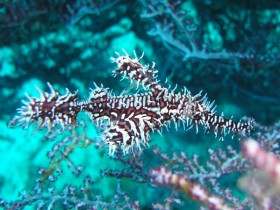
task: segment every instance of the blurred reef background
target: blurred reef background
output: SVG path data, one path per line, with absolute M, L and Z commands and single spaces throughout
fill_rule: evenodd
M 194 95 L 202 91 L 207 94 L 210 101 L 215 101 L 217 112 L 237 120 L 245 116 L 254 118 L 259 130 L 255 131 L 254 138 L 266 135 L 266 139 L 273 138 L 273 142 L 280 138 L 278 121 L 280 117 L 280 2 L 276 0 L 266 1 L 230 0 L 168 0 L 126 0 L 0 0 L 0 131 L 0 195 L 2 206 L 8 208 L 7 202 L 27 199 L 24 194 L 35 189 L 39 169 L 48 166 L 49 160 L 46 155 L 56 142 L 62 142 L 67 134 L 61 134 L 52 141 L 46 140 L 43 130 L 32 133 L 33 129 L 10 128 L 6 125 L 16 113 L 26 92 L 32 96 L 38 96 L 35 86 L 47 91 L 47 82 L 51 83 L 59 92 L 64 93 L 67 87 L 73 92 L 78 90 L 79 99 L 87 99 L 89 89 L 94 87 L 93 82 L 109 88 L 118 94 L 125 90 L 130 94 L 136 93 L 134 86 L 130 86 L 128 80 L 120 81 L 120 77 L 111 77 L 116 65 L 111 63 L 110 57 L 115 56 L 115 51 L 120 52 L 124 49 L 132 56 L 134 49 L 139 56 L 144 52 L 143 64 L 155 62 L 160 81 L 164 83 L 167 77 L 167 84 L 180 89 L 185 85 Z M 151 148 L 144 149 L 141 159 L 144 165 L 139 173 L 129 172 L 127 160 L 116 160 L 109 158 L 107 148 L 103 147 L 98 149 L 93 146 L 78 148 L 71 155 L 71 161 L 62 161 L 60 168 L 64 171 L 51 182 L 46 184 L 47 194 L 58 193 L 71 184 L 75 184 L 79 189 L 89 175 L 94 182 L 90 194 L 96 200 L 110 203 L 107 207 L 112 209 L 123 206 L 129 208 L 151 209 L 169 203 L 172 209 L 184 209 L 188 206 L 199 207 L 196 203 L 171 189 L 155 189 L 148 181 L 149 168 L 155 167 L 163 162 L 153 147 L 157 145 L 164 154 L 185 152 L 189 158 L 196 154 L 202 163 L 208 160 L 207 150 L 225 149 L 229 145 L 239 152 L 241 141 L 230 136 L 221 141 L 213 135 L 205 134 L 201 128 L 197 135 L 194 128 L 186 132 L 181 126 L 177 131 L 172 125 L 169 131 L 163 129 L 162 136 L 156 133 L 152 135 Z M 220 188 L 231 189 L 234 195 L 242 200 L 246 197 L 245 193 L 237 188 L 237 179 L 242 175 L 239 171 L 218 181 Z M 86 115 L 80 115 L 80 119 L 85 121 L 87 135 L 92 139 L 98 138 L 99 130 L 88 120 Z M 34 205 L 21 204 L 27 208 L 34 209 L 36 205 L 49 205 L 50 200 L 29 202 Z M 73 175 L 69 165 L 83 166 L 82 174 L 78 176 Z M 59 204 L 55 204 L 53 209 L 64 209 Z M 120 201 L 125 193 L 127 199 Z M 263 132 L 270 132 L 274 134 L 267 135 Z

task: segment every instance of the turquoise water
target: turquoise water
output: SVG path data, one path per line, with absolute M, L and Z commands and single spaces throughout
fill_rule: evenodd
M 26 92 L 33 97 L 40 96 L 35 86 L 49 93 L 47 81 L 60 93 L 64 95 L 66 87 L 73 93 L 78 90 L 79 101 L 87 100 L 91 88 L 95 88 L 93 82 L 113 91 L 115 95 L 132 95 L 136 93 L 137 84 L 121 77 L 113 77 L 112 73 L 117 67 L 110 59 L 123 49 L 134 58 L 134 49 L 139 57 L 144 51 L 143 65 L 155 62 L 160 85 L 166 82 L 165 87 L 178 87 L 175 92 L 179 91 L 185 86 L 194 95 L 203 90 L 203 94 L 207 94 L 209 101 L 215 101 L 216 113 L 238 121 L 245 116 L 244 121 L 250 118 L 255 119 L 256 129 L 251 133 L 251 137 L 266 145 L 272 142 L 266 149 L 278 154 L 279 127 L 277 123 L 280 117 L 280 95 L 279 91 L 280 61 L 280 5 L 276 0 L 266 4 L 259 0 L 254 3 L 238 1 L 178 1 L 141 1 L 64 1 L 0 1 L 0 107 L 1 111 L 0 120 L 0 195 L 3 209 L 10 206 L 3 201 L 23 204 L 24 209 L 35 209 L 42 205 L 45 210 L 56 195 L 65 195 L 64 189 L 70 185 L 77 188 L 77 195 L 67 194 L 67 198 L 89 204 L 81 209 L 88 209 L 97 199 L 100 209 L 105 206 L 109 209 L 125 207 L 136 208 L 133 202 L 138 201 L 140 209 L 149 209 L 156 203 L 169 205 L 165 198 L 180 199 L 180 205 L 174 199 L 171 209 L 184 209 L 191 206 L 198 208 L 202 204 L 191 199 L 178 189 L 158 186 L 152 188 L 149 176 L 150 169 L 163 165 L 174 171 L 191 177 L 194 173 L 189 170 L 186 163 L 174 164 L 152 152 L 154 146 L 159 147 L 161 152 L 170 155 L 184 152 L 190 159 L 194 155 L 198 155 L 201 166 L 206 167 L 206 161 L 210 161 L 207 150 L 221 148 L 224 152 L 229 145 L 239 153 L 242 140 L 241 136 L 229 134 L 222 141 L 212 133 L 200 126 L 197 134 L 195 126 L 187 131 L 181 125 L 177 130 L 173 122 L 168 129 L 163 128 L 161 135 L 156 132 L 151 135 L 150 146 L 144 148 L 140 158 L 143 162 L 138 172 L 134 164 L 123 163 L 132 160 L 140 161 L 137 156 L 127 155 L 120 161 L 108 156 L 108 146 L 97 147 L 101 143 L 104 129 L 99 127 L 89 119 L 87 113 L 78 114 L 78 122 L 84 122 L 86 126 L 86 139 L 81 125 L 74 131 L 68 129 L 54 134 L 54 138 L 50 139 L 46 138 L 47 128 L 36 130 L 36 123 L 32 123 L 27 129 L 17 126 L 12 128 L 7 125 L 17 113 L 17 108 L 21 107 Z M 240 201 L 251 196 L 238 188 L 237 182 L 246 172 L 247 168 L 232 172 L 216 179 L 223 190 L 230 189 Z M 44 180 L 40 185 L 42 192 L 33 192 L 42 176 L 38 174 L 38 169 L 55 167 L 57 171 L 53 172 L 55 181 Z M 52 165 L 46 154 L 57 144 L 60 149 L 55 155 L 54 162 L 65 152 L 62 142 L 73 150 L 56 165 Z M 129 198 L 129 205 L 125 203 L 123 194 L 117 193 L 119 200 L 114 200 L 118 183 L 118 170 L 123 191 Z M 87 192 L 79 192 L 88 175 L 94 182 Z M 73 208 L 73 203 L 67 202 L 63 208 L 62 202 L 68 199 L 62 198 L 54 205 L 54 209 Z M 212 193 L 224 197 L 221 191 L 217 191 L 208 183 L 200 183 Z M 20 203 L 19 192 L 26 192 L 29 197 L 22 200 L 33 204 Z M 78 177 L 74 173 L 80 165 L 83 169 Z M 237 204 L 225 198 L 227 204 L 233 206 Z M 193 177 L 192 182 L 200 184 L 199 178 Z M 30 200 L 36 195 L 47 196 Z M 273 126 L 266 129 L 261 126 Z M 79 143 L 73 143 L 76 137 Z M 148 91 L 140 88 L 140 92 Z M 47 189 L 53 189 L 53 194 Z M 100 201 L 95 196 L 101 196 Z

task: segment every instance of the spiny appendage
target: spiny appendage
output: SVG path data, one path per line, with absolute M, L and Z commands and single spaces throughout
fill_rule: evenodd
M 193 116 L 194 123 L 195 123 L 197 128 L 199 124 L 200 124 L 205 127 L 206 130 L 213 130 L 216 136 L 219 134 L 221 136 L 221 140 L 226 134 L 230 133 L 237 133 L 245 135 L 250 133 L 253 128 L 254 124 L 254 120 L 252 119 L 251 119 L 247 122 L 241 122 L 241 120 L 238 122 L 232 120 L 232 116 L 230 119 L 224 118 L 223 113 L 220 115 L 216 115 L 215 112 L 215 106 L 213 109 L 213 103 L 208 102 L 206 97 L 203 97 L 203 98 L 196 102 L 195 109 Z
M 124 155 L 130 154 L 138 151 L 142 150 L 142 147 L 147 147 L 148 145 L 149 139 L 150 141 L 149 133 L 144 131 L 144 123 L 139 125 L 135 124 L 135 120 L 130 120 L 122 119 L 117 122 L 112 124 L 112 125 L 109 129 L 104 132 L 103 141 L 103 142 L 109 146 L 109 155 L 112 156 L 115 154 L 118 149 L 120 149 Z M 140 120 L 144 121 L 144 118 Z M 136 126 L 140 126 L 140 128 L 138 127 Z
M 95 89 L 90 89 L 90 92 L 89 97 L 86 101 L 82 102 L 80 102 L 82 109 L 82 111 L 86 111 L 88 113 L 89 117 L 92 121 L 98 120 L 99 124 L 101 119 L 102 120 L 109 119 L 108 113 L 108 108 L 110 107 L 109 98 L 111 98 L 112 92 L 110 92 L 109 93 L 108 88 L 104 88 L 102 84 L 101 85 L 100 87 L 95 84 L 97 83 L 94 83 Z
M 17 110 L 17 115 L 11 120 L 9 124 L 10 126 L 19 125 L 25 128 L 27 128 L 31 122 L 36 121 L 38 122 L 38 128 L 47 127 L 49 130 L 54 127 L 58 125 L 62 127 L 69 125 L 75 125 L 77 115 L 80 110 L 80 106 L 77 102 L 77 92 L 73 94 L 67 89 L 65 94 L 61 95 L 54 89 L 50 83 L 47 83 L 51 93 L 44 92 L 36 86 L 41 98 L 30 97 L 27 93 L 26 97 L 30 100 L 28 101 L 23 100 L 23 106 Z
M 140 84 L 145 89 L 152 88 L 156 88 L 157 84 L 158 86 L 158 81 L 156 80 L 158 71 L 155 68 L 155 63 L 153 62 L 152 66 L 147 65 L 143 66 L 140 62 L 144 55 L 144 53 L 142 54 L 140 58 L 138 58 L 134 50 L 134 54 L 135 58 L 131 58 L 125 50 L 123 49 L 124 55 L 123 56 L 116 52 L 117 58 L 111 58 L 112 62 L 113 62 L 117 63 L 118 69 L 114 70 L 114 74 L 115 76 L 117 72 L 123 75 L 123 78 L 128 77 L 131 81 L 136 81 L 137 83 L 137 89 Z
M 103 144 L 109 146 L 109 154 L 110 156 L 114 155 L 116 151 L 122 151 L 123 155 L 133 153 L 148 145 L 149 137 L 149 130 L 154 127 L 153 123 L 151 122 L 152 117 L 147 115 L 148 111 L 144 107 L 150 103 L 150 101 L 145 99 L 147 98 L 147 94 L 141 94 L 114 96 L 112 92 L 109 92 L 103 88 L 96 87 L 96 89 L 92 91 L 88 100 L 89 102 L 85 110 L 89 112 L 90 117 L 102 130 L 104 128 L 103 135 L 101 135 Z

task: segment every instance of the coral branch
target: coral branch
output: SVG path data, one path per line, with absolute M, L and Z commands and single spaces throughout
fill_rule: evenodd
M 233 209 L 233 208 L 226 205 L 222 198 L 215 196 L 209 194 L 206 189 L 199 185 L 200 184 L 195 184 L 189 181 L 187 177 L 188 176 L 182 176 L 178 174 L 173 173 L 169 170 L 163 167 L 161 167 L 151 170 L 150 175 L 154 183 L 165 186 L 174 187 L 175 187 L 181 190 L 189 197 L 197 202 L 201 203 L 205 205 L 211 209 L 215 209 L 217 210 L 222 209 L 224 210 L 229 209 Z
M 253 162 L 254 169 L 252 174 L 248 174 L 239 180 L 239 184 L 240 188 L 247 192 L 256 202 L 255 202 L 260 209 L 268 209 L 266 210 L 274 209 L 278 209 L 279 205 L 280 185 L 280 159 L 276 155 L 269 152 L 262 148 L 256 141 L 251 139 L 246 139 L 243 143 L 242 147 L 244 156 Z
M 251 139 L 250 139 L 243 142 L 243 153 L 248 159 L 252 160 L 256 168 L 263 171 L 272 181 L 276 183 L 280 186 L 280 160 L 274 155 L 273 154 L 266 151 L 259 146 L 257 142 Z

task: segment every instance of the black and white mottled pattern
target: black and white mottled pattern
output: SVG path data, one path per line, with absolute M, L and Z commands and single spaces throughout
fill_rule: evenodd
M 92 120 L 98 124 L 105 124 L 102 122 L 107 122 L 107 126 L 103 133 L 102 138 L 105 144 L 109 145 L 109 155 L 114 155 L 117 149 L 121 149 L 124 155 L 131 153 L 135 150 L 147 146 L 150 140 L 149 132 L 159 131 L 164 126 L 169 126 L 170 122 L 174 121 L 176 126 L 179 121 L 188 127 L 195 124 L 197 131 L 200 124 L 207 130 L 211 130 L 217 135 L 219 134 L 224 135 L 230 132 L 235 133 L 242 133 L 246 134 L 250 132 L 253 126 L 253 121 L 245 122 L 235 122 L 231 119 L 227 119 L 214 113 L 213 103 L 208 102 L 206 96 L 202 96 L 201 93 L 193 96 L 185 87 L 179 92 L 163 86 L 156 79 L 156 71 L 154 62 L 150 69 L 149 65 L 143 66 L 140 62 L 143 56 L 132 58 L 125 51 L 124 56 L 117 53 L 117 57 L 111 60 L 117 64 L 117 68 L 113 74 L 122 74 L 124 78 L 137 82 L 137 88 L 141 85 L 145 93 L 138 93 L 130 95 L 124 95 L 116 96 L 106 88 L 96 86 L 92 89 L 88 99 L 78 103 L 77 93 L 71 94 L 67 88 L 66 93 L 62 95 L 55 91 L 49 83 L 50 93 L 44 92 L 38 89 L 41 95 L 40 99 L 28 96 L 29 102 L 24 101 L 24 105 L 18 110 L 18 115 L 12 120 L 10 124 L 19 124 L 25 127 L 29 125 L 32 121 L 38 121 L 38 126 L 50 129 L 59 125 L 63 127 L 77 124 L 76 123 L 78 112 L 87 112 Z

